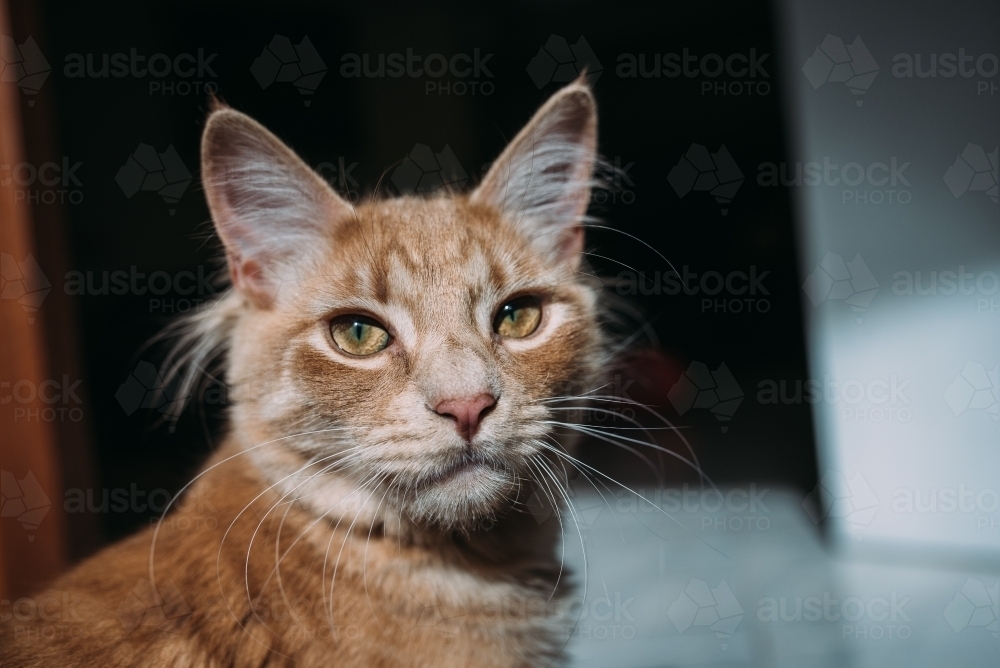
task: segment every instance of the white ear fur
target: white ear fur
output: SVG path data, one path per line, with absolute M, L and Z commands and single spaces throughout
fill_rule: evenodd
M 589 202 L 596 156 L 597 134 L 596 103 L 589 88 L 582 78 L 558 91 L 545 103 L 500 156 L 471 197 L 472 202 L 494 206 L 529 235 L 535 247 L 556 260 L 578 265 L 583 247 L 583 226 Z
M 335 221 L 351 214 L 351 206 L 338 197 L 334 190 L 290 149 L 264 127 L 246 115 L 232 109 L 224 107 L 211 112 L 203 134 L 201 153 L 202 176 L 209 207 L 218 232 L 224 243 L 234 286 L 258 306 L 267 307 L 272 303 L 282 282 L 294 279 L 295 267 Z

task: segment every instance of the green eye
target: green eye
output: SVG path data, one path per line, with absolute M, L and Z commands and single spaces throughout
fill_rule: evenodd
M 536 297 L 524 296 L 513 300 L 501 307 L 494 320 L 494 331 L 501 336 L 509 338 L 523 338 L 528 336 L 536 330 L 541 320 L 542 310 L 540 301 Z
M 375 320 L 364 316 L 351 315 L 338 318 L 331 322 L 331 334 L 336 344 L 346 353 L 358 356 L 369 356 L 386 348 L 390 342 L 391 338 L 387 330 Z

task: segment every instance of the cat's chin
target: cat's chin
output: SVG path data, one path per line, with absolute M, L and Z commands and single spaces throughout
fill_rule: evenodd
M 508 475 L 487 464 L 477 461 L 463 460 L 423 482 L 411 500 L 408 514 L 419 523 L 445 529 L 472 529 L 507 509 L 517 486 Z

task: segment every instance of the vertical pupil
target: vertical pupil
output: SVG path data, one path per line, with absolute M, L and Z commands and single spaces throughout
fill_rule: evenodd
M 355 322 L 353 327 L 354 331 L 354 336 L 358 341 L 362 340 L 362 336 L 364 324 L 359 322 Z

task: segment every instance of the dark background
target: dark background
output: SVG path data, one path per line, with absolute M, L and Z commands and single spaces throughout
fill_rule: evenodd
M 114 396 L 141 360 L 159 365 L 166 349 L 146 344 L 182 309 L 182 294 L 148 295 L 65 295 L 66 271 L 92 272 L 98 288 L 104 271 L 214 272 L 220 268 L 198 175 L 199 137 L 210 101 L 202 88 L 181 95 L 180 82 L 212 82 L 225 102 L 257 118 L 313 164 L 358 164 L 350 173 L 357 186 L 325 171 L 336 187 L 365 195 L 420 142 L 439 152 L 447 143 L 474 180 L 560 83 L 537 87 L 525 69 L 553 33 L 574 44 L 583 35 L 603 68 L 596 78 L 602 155 L 628 172 L 592 211 L 610 225 L 649 244 L 676 266 L 696 272 L 766 271 L 767 313 L 702 312 L 701 295 L 628 296 L 644 315 L 625 334 L 647 328 L 634 344 L 639 361 L 618 370 L 619 386 L 678 425 L 695 448 L 704 470 L 716 483 L 759 482 L 809 491 L 816 482 L 810 405 L 761 405 L 756 398 L 762 379 L 806 380 L 800 285 L 789 190 L 756 185 L 758 164 L 785 160 L 785 139 L 771 7 L 761 2 L 693 3 L 512 3 L 378 4 L 202 2 L 84 3 L 51 0 L 11 7 L 19 44 L 31 33 L 53 67 L 34 111 L 50 120 L 56 143 L 41 148 L 28 137 L 29 160 L 44 151 L 77 162 L 82 202 L 58 207 L 68 235 L 62 266 L 54 260 L 56 240 L 41 233 L 37 242 L 42 267 L 77 319 L 90 461 L 64 473 L 69 488 L 76 480 L 99 497 L 109 489 L 179 490 L 225 430 L 223 404 L 197 401 L 172 429 L 155 409 L 141 409 L 128 416 Z M 615 73 L 619 54 L 681 53 L 685 47 L 693 54 L 766 53 L 767 95 L 702 95 L 704 78 L 621 78 Z M 343 78 L 340 72 L 342 55 L 405 52 L 408 47 L 418 54 L 493 53 L 487 64 L 492 95 L 425 94 L 427 82 L 457 83 L 457 77 Z M 216 54 L 210 65 L 216 77 L 68 78 L 63 71 L 69 54 L 128 54 L 132 48 L 142 55 Z M 677 196 L 666 176 L 692 143 L 727 147 L 746 178 L 726 213 L 707 192 Z M 728 366 L 746 396 L 726 428 L 703 408 L 678 415 L 666 394 L 691 361 Z M 307 35 L 329 70 L 313 95 L 303 96 L 288 82 L 261 88 L 249 68 L 277 33 L 297 43 Z M 168 205 L 155 191 L 126 196 L 114 177 L 141 142 L 162 152 L 172 145 L 195 178 L 177 203 Z M 589 237 L 595 268 L 612 279 L 627 265 L 650 276 L 670 269 L 655 253 L 623 234 L 593 230 Z M 73 552 L 78 556 L 147 522 L 151 512 L 69 514 L 74 533 Z M 583 458 L 622 480 L 648 479 L 644 465 L 628 453 L 598 442 L 585 445 Z M 696 479 L 684 466 L 664 460 L 666 482 Z M 176 86 L 172 95 L 149 91 L 153 82 Z M 663 446 L 681 450 L 678 439 L 660 431 Z

